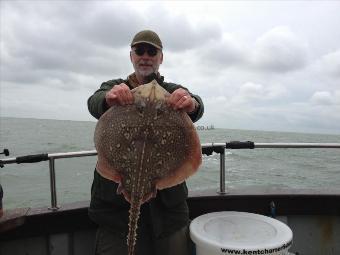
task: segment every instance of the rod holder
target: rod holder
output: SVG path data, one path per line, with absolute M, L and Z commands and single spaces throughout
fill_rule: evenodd
M 55 168 L 55 160 L 54 158 L 50 158 L 49 161 L 50 183 L 51 201 L 51 207 L 48 208 L 48 209 L 53 211 L 57 211 L 60 207 L 57 206 L 57 202 L 56 185 Z
M 9 154 L 10 154 L 8 149 L 5 148 L 2 153 L 1 151 L 0 154 L 4 154 L 5 156 L 9 156 Z
M 225 180 L 225 149 L 223 148 L 224 149 L 219 151 L 220 157 L 220 189 L 217 193 L 221 194 L 222 195 L 227 193 L 226 189 Z

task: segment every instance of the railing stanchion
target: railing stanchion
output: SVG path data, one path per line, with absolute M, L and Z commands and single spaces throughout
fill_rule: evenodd
M 221 194 L 226 194 L 225 176 L 225 149 L 223 149 L 220 153 L 220 189 L 218 193 Z
M 59 209 L 58 205 L 57 207 L 57 202 L 56 185 L 55 168 L 55 160 L 52 156 L 49 160 L 50 181 L 51 202 L 51 206 L 49 209 L 53 211 L 55 211 Z

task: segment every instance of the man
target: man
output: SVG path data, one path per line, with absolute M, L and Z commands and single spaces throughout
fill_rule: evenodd
M 187 89 L 177 84 L 164 82 L 164 78 L 159 74 L 158 70 L 163 61 L 162 43 L 159 37 L 154 31 L 145 30 L 136 34 L 131 43 L 130 59 L 133 65 L 135 72 L 128 76 L 126 80 L 120 79 L 112 80 L 102 83 L 101 87 L 88 100 L 88 107 L 91 114 L 98 119 L 110 107 L 114 105 L 124 105 L 133 104 L 133 97 L 130 90 L 136 87 L 156 79 L 159 84 L 171 94 L 168 100 L 169 105 L 177 110 L 184 110 L 194 122 L 201 118 L 204 109 L 202 101 L 199 96 L 191 94 Z M 183 255 L 189 254 L 190 247 L 188 231 L 189 215 L 186 200 L 188 192 L 185 182 L 174 187 L 158 191 L 156 197 L 142 205 L 137 234 L 136 254 L 141 255 Z M 103 177 L 95 169 L 91 193 L 91 201 L 89 211 L 90 218 L 99 225 L 96 237 L 95 254 L 127 255 L 127 250 L 126 238 L 128 230 L 128 218 L 129 204 L 122 195 L 116 195 L 118 184 Z

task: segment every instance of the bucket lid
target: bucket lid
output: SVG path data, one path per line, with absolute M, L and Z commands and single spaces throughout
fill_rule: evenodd
M 228 254 L 229 250 L 245 252 L 243 251 L 262 251 L 267 252 L 264 254 L 277 254 L 288 250 L 292 243 L 292 239 L 293 235 L 291 229 L 283 223 L 275 219 L 261 215 L 251 213 L 227 211 L 222 212 L 218 212 L 202 215 L 194 219 L 190 225 L 190 235 L 194 243 L 199 246 L 203 246 L 210 249 L 222 251 L 224 254 Z

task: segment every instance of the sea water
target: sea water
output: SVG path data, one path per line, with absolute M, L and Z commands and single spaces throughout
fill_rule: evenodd
M 267 187 L 273 189 L 299 189 L 332 190 L 340 188 L 340 149 L 258 149 L 248 150 L 226 150 L 226 185 L 229 189 L 246 187 L 259 188 Z M 7 118 L 0 118 L 0 150 L 7 148 L 10 152 L 10 157 L 22 156 L 31 154 L 65 152 L 88 150 L 94 150 L 93 135 L 96 123 L 89 121 L 77 121 Z M 0 169 L 0 182 L 4 190 L 4 208 L 49 206 L 50 202 L 50 186 L 48 161 L 31 164 L 10 164 Z M 88 157 L 56 160 L 56 180 L 58 204 L 80 201 L 89 200 L 94 167 L 96 163 L 96 156 Z M 278 132 L 221 129 L 211 126 L 206 127 L 196 126 L 202 143 L 238 141 L 269 142 L 340 143 L 340 135 L 313 134 Z M 189 190 L 212 189 L 219 189 L 219 167 L 220 157 L 218 153 L 210 156 L 203 156 L 203 163 L 198 172 L 187 180 Z M 2 154 L 0 158 L 6 158 Z

